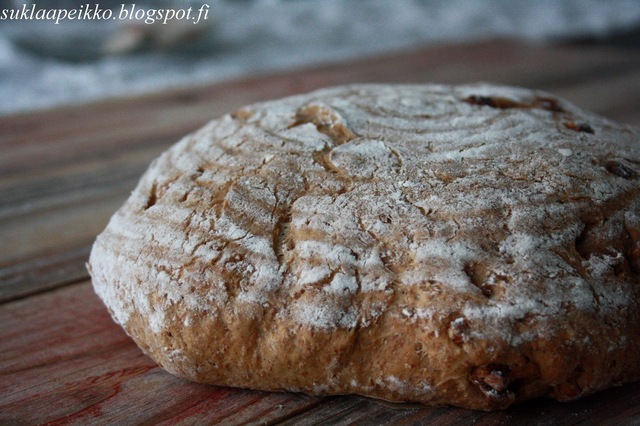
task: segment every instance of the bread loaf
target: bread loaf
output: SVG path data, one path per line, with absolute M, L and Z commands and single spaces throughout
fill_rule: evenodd
M 568 400 L 640 378 L 640 139 L 638 130 L 595 116 L 549 94 L 522 89 L 479 84 L 462 86 L 420 85 L 358 85 L 339 87 L 249 106 L 215 120 L 176 144 L 153 162 L 124 206 L 117 212 L 93 246 L 89 266 L 95 290 L 116 320 L 149 356 L 171 373 L 197 382 L 265 390 L 302 392 L 316 395 L 357 394 L 393 401 L 414 401 L 490 410 L 539 396 Z

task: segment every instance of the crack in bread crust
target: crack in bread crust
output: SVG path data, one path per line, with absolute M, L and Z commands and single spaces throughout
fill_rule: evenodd
M 151 357 L 173 374 L 207 383 L 272 390 L 290 390 L 318 394 L 354 393 L 395 401 L 415 401 L 490 410 L 542 395 L 565 401 L 640 377 L 640 155 L 638 130 L 610 122 L 543 92 L 479 84 L 463 86 L 345 86 L 248 106 L 216 120 L 176 144 L 152 163 L 133 193 L 95 242 L 89 264 L 94 286 L 116 320 Z

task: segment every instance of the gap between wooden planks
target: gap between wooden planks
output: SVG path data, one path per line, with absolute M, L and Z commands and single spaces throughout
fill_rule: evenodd
M 57 423 L 119 422 L 200 424 L 218 421 L 230 424 L 288 422 L 297 424 L 369 422 L 427 422 L 527 423 L 544 413 L 544 420 L 572 423 L 580 421 L 640 419 L 640 383 L 610 390 L 570 405 L 538 400 L 500 413 L 481 413 L 449 408 L 399 407 L 356 397 L 313 398 L 292 394 L 276 394 L 218 388 L 183 382 L 158 369 L 109 318 L 108 313 L 91 290 L 84 267 L 90 245 L 111 214 L 122 203 L 151 159 L 184 135 L 210 119 L 248 103 L 310 90 L 324 86 L 356 82 L 393 82 L 397 83 L 486 81 L 545 89 L 610 118 L 640 125 L 640 57 L 627 51 L 602 48 L 531 46 L 513 42 L 497 41 L 453 46 L 429 47 L 399 54 L 214 85 L 0 118 L 0 242 L 0 325 L 0 422 Z

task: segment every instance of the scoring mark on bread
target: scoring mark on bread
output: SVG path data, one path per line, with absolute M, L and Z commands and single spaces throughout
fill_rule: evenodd
M 282 210 L 278 216 L 273 231 L 273 249 L 279 264 L 282 265 L 285 254 L 289 251 L 293 249 L 293 242 L 290 237 L 291 222 L 292 216 L 292 207 L 295 200 L 293 200 L 284 208 Z
M 498 109 L 541 109 L 553 112 L 565 112 L 556 99 L 549 97 L 543 97 L 539 96 L 535 97 L 533 101 L 528 103 L 516 101 L 508 98 L 497 96 L 488 96 L 470 95 L 464 101 L 472 105 L 481 106 L 487 106 Z
M 253 112 L 248 109 L 243 107 L 237 110 L 230 114 L 232 118 L 242 121 L 246 121 L 252 117 L 253 116 Z
M 563 125 L 567 128 L 574 131 L 578 132 L 582 132 L 592 134 L 596 133 L 595 132 L 591 126 L 587 123 L 581 122 L 582 123 L 578 123 L 571 121 L 567 122 L 564 122 Z
M 470 282 L 480 290 L 485 297 L 491 298 L 493 294 L 493 290 L 491 285 L 487 281 L 487 272 L 486 267 L 482 263 L 474 262 L 470 262 L 465 265 L 463 269 L 465 273 L 469 276 Z
M 156 204 L 158 198 L 157 195 L 157 183 L 153 182 L 147 201 L 144 207 L 144 210 L 147 210 Z
M 640 274 L 640 228 L 634 218 L 633 214 L 625 208 L 620 210 L 613 210 L 612 206 L 605 205 L 600 211 L 592 212 L 589 220 L 585 220 L 582 228 L 575 239 L 575 250 L 591 269 L 596 269 L 602 272 L 609 270 L 615 275 L 626 274 Z
M 349 129 L 340 114 L 334 109 L 326 105 L 319 103 L 312 103 L 304 106 L 296 112 L 296 121 L 288 127 L 291 128 L 304 124 L 310 123 L 314 125 L 318 131 L 330 137 L 336 146 L 352 140 L 358 137 L 353 131 Z
M 146 202 L 143 208 L 146 211 L 152 207 L 168 192 L 170 187 L 183 175 L 178 174 L 173 177 L 165 181 L 161 182 L 154 180 L 149 190 L 149 194 L 147 198 Z M 183 194 L 179 201 L 184 201 L 187 194 Z
M 617 176 L 621 177 L 625 179 L 632 179 L 637 177 L 637 173 L 629 167 L 619 162 L 619 161 L 612 160 L 605 163 L 605 167 L 607 171 Z

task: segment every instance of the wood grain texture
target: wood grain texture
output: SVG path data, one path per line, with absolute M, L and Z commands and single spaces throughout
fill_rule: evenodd
M 484 81 L 544 89 L 615 120 L 640 126 L 640 58 L 635 51 L 573 46 L 534 46 L 502 41 L 448 46 L 435 46 L 343 64 L 337 64 L 202 87 L 187 88 L 133 98 L 110 100 L 0 118 L 0 260 L 0 424 L 102 424 L 106 423 L 167 424 L 409 424 L 517 424 L 640 423 L 640 382 L 612 389 L 570 404 L 539 400 L 496 413 L 416 406 L 400 406 L 352 396 L 315 398 L 294 394 L 257 392 L 199 385 L 176 379 L 154 365 L 113 322 L 91 289 L 84 266 L 92 240 L 127 196 L 150 161 L 179 138 L 217 116 L 248 103 L 303 92 L 325 86 L 354 82 L 449 83 Z

